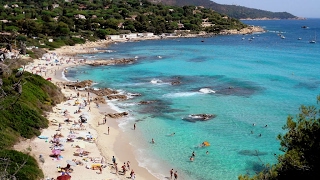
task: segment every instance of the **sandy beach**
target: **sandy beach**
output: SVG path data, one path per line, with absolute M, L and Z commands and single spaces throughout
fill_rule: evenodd
M 149 180 L 158 179 L 144 168 L 139 166 L 134 154 L 135 150 L 130 144 L 125 133 L 119 128 L 118 119 L 106 117 L 105 114 L 112 113 L 116 113 L 107 103 L 97 106 L 94 102 L 90 103 L 90 99 L 96 98 L 95 94 L 64 86 L 67 81 L 63 76 L 67 69 L 72 67 L 86 64 L 85 60 L 76 58 L 76 54 L 97 53 L 99 47 L 106 47 L 110 44 L 116 42 L 112 40 L 102 40 L 94 42 L 88 42 L 84 44 L 78 44 L 74 46 L 65 46 L 50 52 L 40 59 L 36 59 L 25 67 L 25 70 L 41 76 L 45 79 L 50 80 L 60 88 L 67 100 L 54 107 L 52 112 L 47 113 L 46 116 L 49 122 L 49 127 L 42 130 L 41 136 L 30 139 L 23 139 L 13 147 L 20 151 L 28 151 L 38 162 L 40 167 L 43 171 L 45 180 L 55 179 L 66 172 L 62 172 L 63 167 L 74 170 L 69 173 L 72 179 L 90 179 L 94 180 L 101 179 L 106 180 L 121 179 L 132 179 Z M 126 168 L 127 170 L 125 176 L 122 172 L 122 167 L 125 162 L 126 165 L 129 160 L 130 168 Z M 112 161 L 113 156 L 115 157 L 118 170 L 117 174 Z M 84 116 L 88 119 L 85 123 L 81 123 L 80 115 Z M 135 38 L 136 41 L 143 40 L 147 40 L 142 38 Z M 132 169 L 134 172 L 134 177 L 130 176 Z M 161 39 L 158 35 L 152 39 Z M 168 166 L 168 176 L 171 168 Z M 71 163 L 71 168 L 66 166 Z M 123 42 L 127 40 L 118 40 Z M 166 179 L 171 179 L 167 176 Z
M 59 176 L 65 173 L 62 167 L 67 167 L 68 164 L 72 164 L 69 171 L 70 179 L 89 179 L 96 180 L 101 179 L 105 180 L 122 179 L 144 179 L 148 180 L 157 179 L 144 168 L 140 167 L 135 158 L 134 151 L 126 138 L 124 133 L 118 127 L 117 119 L 107 117 L 105 121 L 105 113 L 117 113 L 106 104 L 100 104 L 98 106 L 89 100 L 97 95 L 83 91 L 76 89 L 65 88 L 60 84 L 67 81 L 63 76 L 63 72 L 69 67 L 84 64 L 73 56 L 76 54 L 94 52 L 96 47 L 104 47 L 113 42 L 107 41 L 90 42 L 80 45 L 63 47 L 48 53 L 48 57 L 41 59 L 37 59 L 32 63 L 26 66 L 25 70 L 41 76 L 46 79 L 50 78 L 53 83 L 60 87 L 63 94 L 68 100 L 64 101 L 53 108 L 53 112 L 47 113 L 47 118 L 49 122 L 49 127 L 42 130 L 41 136 L 28 140 L 22 140 L 14 146 L 14 149 L 21 151 L 27 151 L 39 162 L 39 166 L 43 171 L 45 179 L 55 179 Z M 125 176 L 122 172 L 122 165 L 130 161 L 130 168 L 127 168 Z M 117 174 L 112 161 L 113 156 L 115 157 L 118 169 Z M 88 119 L 86 123 L 81 123 L 79 116 L 84 116 Z M 132 169 L 134 172 L 134 177 L 130 176 Z M 59 63 L 54 63 L 53 59 L 57 59 Z

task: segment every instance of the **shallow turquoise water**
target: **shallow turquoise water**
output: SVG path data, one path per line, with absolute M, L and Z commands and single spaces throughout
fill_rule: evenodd
M 320 35 L 320 19 L 315 19 L 303 21 L 249 21 L 245 23 L 260 25 L 269 31 L 265 33 L 250 35 L 220 36 L 209 38 L 187 38 L 115 44 L 108 48 L 113 53 L 100 53 L 92 55 L 84 55 L 88 60 L 92 59 L 133 57 L 138 56 L 137 64 L 118 66 L 90 67 L 85 66 L 70 69 L 66 78 L 73 80 L 80 80 L 91 79 L 98 83 L 95 87 L 109 87 L 131 93 L 141 93 L 142 97 L 136 97 L 127 101 L 117 102 L 112 102 L 117 109 L 129 111 L 130 117 L 120 123 L 120 127 L 131 137 L 131 144 L 137 148 L 136 154 L 141 166 L 147 167 L 153 174 L 161 179 L 168 176 L 169 169 L 173 168 L 178 171 L 182 179 L 196 179 L 207 180 L 211 179 L 228 180 L 236 179 L 241 174 L 254 174 L 261 169 L 262 164 L 277 162 L 273 154 L 279 154 L 279 142 L 275 139 L 279 133 L 283 133 L 282 127 L 285 123 L 288 115 L 296 115 L 301 104 L 309 105 L 314 104 L 319 91 L 320 79 L 319 75 L 320 63 L 320 42 L 316 44 L 307 43 L 316 31 Z M 216 118 L 203 122 L 190 122 L 181 119 L 186 115 L 199 113 L 216 114 Z M 137 105 L 141 100 L 153 100 L 156 102 L 148 105 Z M 202 88 L 209 88 L 216 92 L 208 94 L 198 92 Z M 204 141 L 209 141 L 211 146 L 203 148 L 196 147 Z M 189 158 L 194 150 L 196 154 L 195 161 L 190 163 Z M 132 125 L 137 120 L 138 131 L 131 131 Z M 171 85 L 171 81 L 181 81 L 179 85 Z M 277 34 L 281 32 L 287 38 L 281 39 Z M 150 144 L 151 138 L 155 138 L 156 144 Z M 303 25 L 309 26 L 309 29 L 301 29 Z M 175 136 L 167 136 L 175 131 Z M 296 40 L 299 36 L 303 40 Z M 252 37 L 252 41 L 247 40 Z

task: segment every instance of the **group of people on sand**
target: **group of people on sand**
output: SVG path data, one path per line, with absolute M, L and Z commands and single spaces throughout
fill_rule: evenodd
M 125 163 L 121 166 L 123 175 L 125 176 L 127 171 L 130 171 L 130 161 L 126 161 L 128 162 L 123 162 Z M 113 164 L 112 168 L 115 169 L 115 173 L 117 176 L 119 172 L 118 167 L 118 162 L 117 164 L 116 159 L 113 155 L 112 160 Z M 134 180 L 135 178 L 135 173 L 133 169 L 131 169 L 130 176 L 131 179 Z
M 174 180 L 177 180 L 178 178 L 178 174 L 176 170 L 175 173 L 173 169 L 171 169 L 170 172 L 170 179 L 174 178 Z

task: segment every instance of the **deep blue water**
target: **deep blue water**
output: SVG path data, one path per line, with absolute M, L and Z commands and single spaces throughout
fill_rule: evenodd
M 280 133 L 285 133 L 282 129 L 288 115 L 296 115 L 301 104 L 312 105 L 316 103 L 316 97 L 320 91 L 320 40 L 315 44 L 309 44 L 310 40 L 320 33 L 320 19 L 310 19 L 302 21 L 279 20 L 275 21 L 245 21 L 245 23 L 262 26 L 268 32 L 251 35 L 241 35 L 219 36 L 208 38 L 184 38 L 122 43 L 114 44 L 107 48 L 114 52 L 83 55 L 87 60 L 118 58 L 131 58 L 138 56 L 137 63 L 129 65 L 91 67 L 87 66 L 72 68 L 65 77 L 71 80 L 80 80 L 91 79 L 98 83 L 94 87 L 108 87 L 121 90 L 125 93 L 141 93 L 142 96 L 119 102 L 114 101 L 110 102 L 119 110 L 130 112 L 130 117 L 120 122 L 119 127 L 128 134 L 132 145 L 136 147 L 136 157 L 142 166 L 147 167 L 153 174 L 161 179 L 168 176 L 169 169 L 173 168 L 178 171 L 182 179 L 191 180 L 195 179 L 208 180 L 214 179 L 227 180 L 237 179 L 239 174 L 248 174 L 252 175 L 261 170 L 264 163 L 277 163 L 274 154 L 280 154 L 279 147 L 279 142 L 275 137 Z M 189 114 L 216 114 L 215 118 L 204 122 L 184 120 Z M 208 141 L 211 146 L 202 148 L 197 146 L 204 141 Z M 194 150 L 196 154 L 195 160 L 190 163 L 189 158 Z M 139 101 L 155 101 L 147 105 L 139 105 Z M 202 93 L 199 89 L 215 91 L 215 93 Z M 137 122 L 137 131 L 131 131 L 134 122 Z M 152 137 L 156 140 L 155 144 L 150 143 Z M 175 86 L 171 82 L 181 82 Z M 175 136 L 167 136 L 174 132 Z M 285 38 L 279 38 L 281 33 Z M 309 26 L 306 29 L 300 26 Z

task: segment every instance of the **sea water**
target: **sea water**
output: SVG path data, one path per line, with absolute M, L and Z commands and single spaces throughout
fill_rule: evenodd
M 139 93 L 143 95 L 124 101 L 115 101 L 109 102 L 120 111 L 128 111 L 130 116 L 119 122 L 119 128 L 127 134 L 130 139 L 130 144 L 136 148 L 135 154 L 140 166 L 146 167 L 150 172 L 160 179 L 168 177 L 171 168 L 178 171 L 179 178 L 189 180 L 197 179 L 202 180 L 234 180 L 241 174 L 253 175 L 262 170 L 267 163 L 272 164 L 277 162 L 276 156 L 282 153 L 276 135 L 286 133 L 282 128 L 285 124 L 288 115 L 295 116 L 299 111 L 300 105 L 314 105 L 320 89 L 320 43 L 310 44 L 309 40 L 313 39 L 316 33 L 320 35 L 320 19 L 310 19 L 302 21 L 285 20 L 271 21 L 245 21 L 245 23 L 262 26 L 268 32 L 248 35 L 217 36 L 208 38 L 182 38 L 122 43 L 118 43 L 105 48 L 106 52 L 80 56 L 89 60 L 100 59 L 137 58 L 136 63 L 128 65 L 102 66 L 97 67 L 83 66 L 69 69 L 66 77 L 71 80 L 83 80 L 90 79 L 97 83 L 94 87 L 101 88 L 108 87 L 119 90 L 123 93 Z M 215 118 L 205 121 L 193 121 L 186 117 L 191 114 L 215 114 Z M 203 141 L 208 141 L 211 145 L 207 147 L 198 147 Z M 188 161 L 193 151 L 196 155 L 193 162 Z M 136 121 L 138 130 L 133 131 L 132 127 Z M 151 101 L 150 105 L 141 104 L 141 101 Z M 150 143 L 153 137 L 155 144 Z M 309 28 L 300 28 L 305 25 Z

